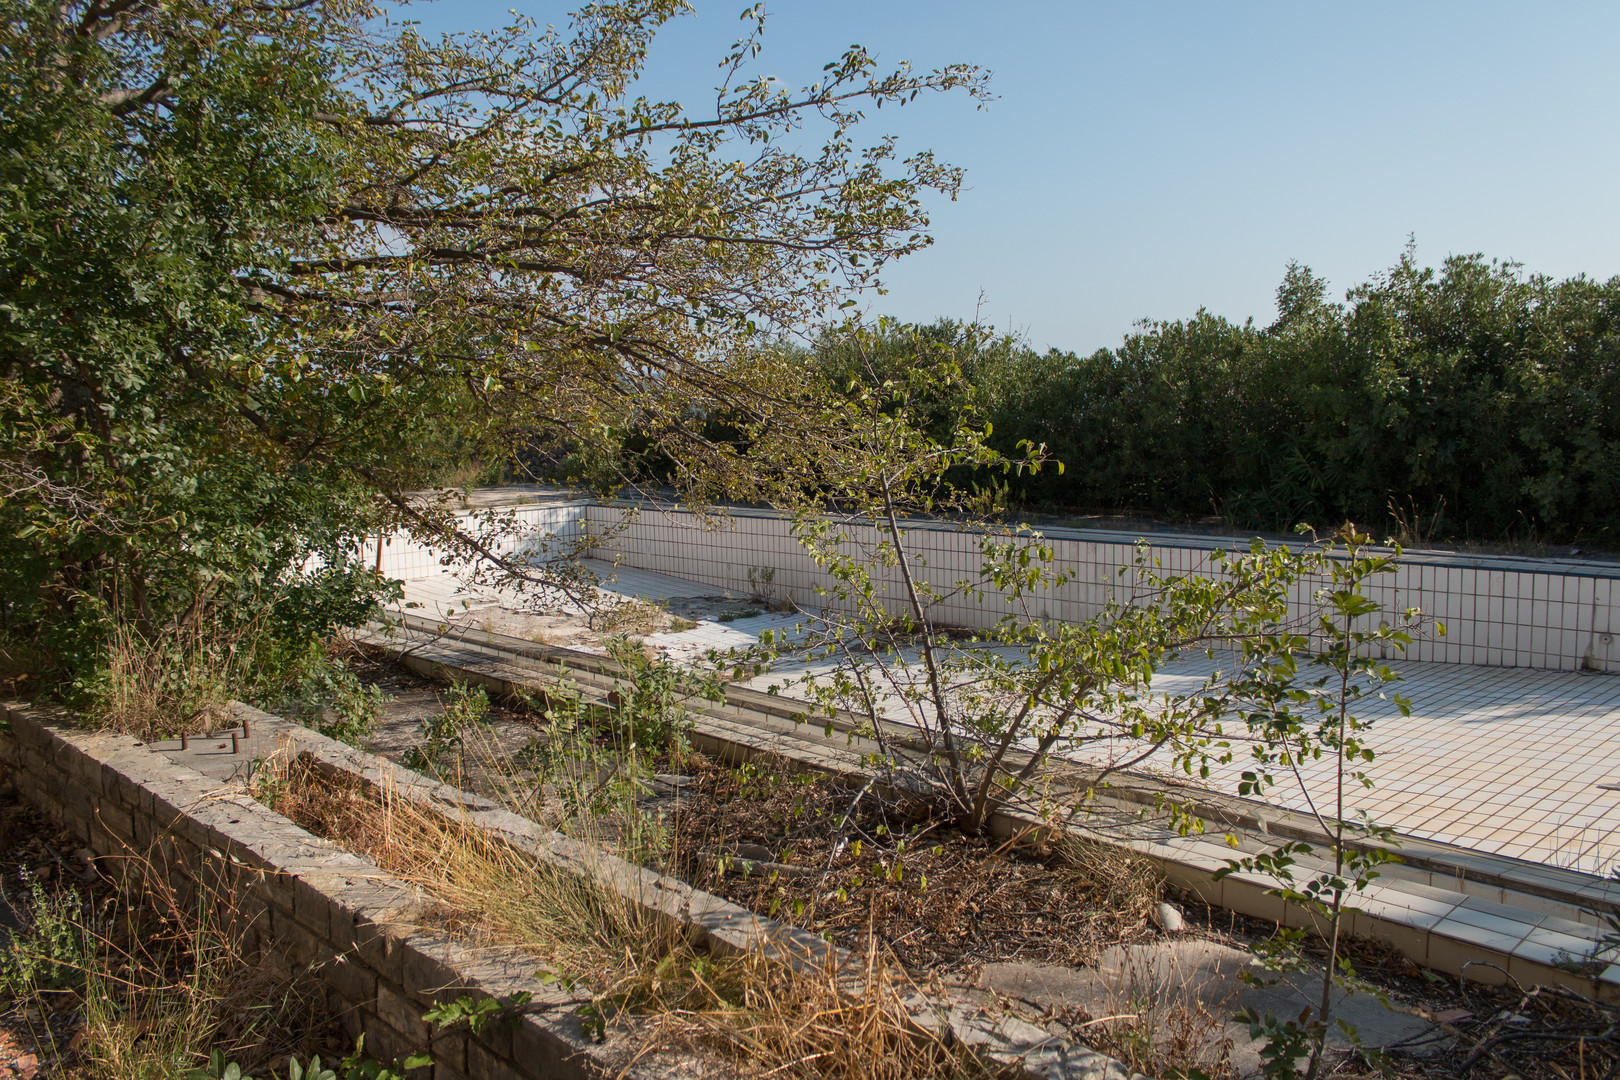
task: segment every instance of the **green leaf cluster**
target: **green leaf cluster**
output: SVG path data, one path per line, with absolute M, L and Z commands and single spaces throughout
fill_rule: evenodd
M 987 444 L 1011 456 L 1021 441 L 1041 444 L 1067 468 L 1006 478 L 1009 497 L 1020 505 L 1197 519 L 1216 514 L 1232 528 L 1287 531 L 1300 522 L 1359 522 L 1407 539 L 1602 544 L 1620 543 L 1620 280 L 1555 279 L 1477 255 L 1452 256 L 1437 268 L 1421 266 L 1410 249 L 1389 269 L 1331 302 L 1324 280 L 1291 263 L 1277 292 L 1279 316 L 1270 326 L 1234 322 L 1204 309 L 1183 319 L 1145 321 L 1119 345 L 1085 355 L 1054 349 L 1041 353 L 1018 339 L 949 320 L 887 333 L 880 368 L 908 363 L 912 338 L 923 340 L 922 362 L 951 342 L 965 380 L 926 405 L 930 431 L 939 437 L 969 416 L 993 429 Z M 851 342 L 833 332 L 808 357 L 815 365 L 842 377 L 850 371 Z
M 901 158 L 894 140 L 854 141 L 866 107 L 956 90 L 983 97 L 985 74 L 967 65 L 885 71 L 857 45 L 796 90 L 752 70 L 764 16 L 723 63 L 726 84 L 710 108 L 694 111 L 633 92 L 655 33 L 686 6 L 677 0 L 586 5 L 560 29 L 517 15 L 505 28 L 433 38 L 369 0 L 267 5 L 247 0 L 0 0 L 0 533 L 0 629 L 37 647 L 64 681 L 90 696 L 115 634 L 131 629 L 154 654 L 197 628 L 243 645 L 272 682 L 302 680 L 312 639 L 364 621 L 392 590 L 362 553 L 367 540 L 404 527 L 461 560 L 525 582 L 557 577 L 510 544 L 514 520 L 459 518 L 453 499 L 420 496 L 443 477 L 509 458 L 540 474 L 615 481 L 609 462 L 631 428 L 693 498 L 762 497 L 790 481 L 800 433 L 819 420 L 819 383 L 751 350 L 759 335 L 795 326 L 877 280 L 889 260 L 928 244 L 922 192 L 956 192 L 961 173 L 924 152 Z M 704 436 L 703 427 L 721 415 L 751 443 L 747 456 Z

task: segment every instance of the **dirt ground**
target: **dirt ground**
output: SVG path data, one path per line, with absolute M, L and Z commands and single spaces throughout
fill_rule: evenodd
M 689 777 L 680 786 L 673 817 L 683 876 L 746 907 L 831 936 L 839 945 L 859 949 L 870 934 L 909 968 L 953 973 L 986 961 L 1027 960 L 1077 965 L 1095 962 L 1102 947 L 1151 938 L 1156 932 L 1149 920 L 1160 889 L 1146 866 L 1075 846 L 1059 851 L 956 832 L 938 807 L 919 801 L 896 805 L 812 776 L 726 767 L 694 754 L 681 763 Z

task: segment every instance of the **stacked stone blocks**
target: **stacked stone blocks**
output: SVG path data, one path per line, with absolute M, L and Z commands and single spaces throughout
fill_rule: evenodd
M 353 1038 L 364 1032 L 366 1052 L 385 1061 L 426 1044 L 430 1031 L 421 1014 L 436 1003 L 463 995 L 507 997 L 525 990 L 539 1003 L 560 995 L 535 977 L 537 962 L 515 949 L 469 949 L 445 935 L 413 925 L 410 917 L 417 905 L 412 889 L 367 861 L 308 833 L 244 794 L 233 792 L 125 736 L 77 730 L 67 715 L 8 704 L 0 754 L 22 796 L 92 848 L 98 870 L 159 905 L 213 904 L 224 928 L 240 936 L 247 956 L 285 971 L 307 970 L 322 982 L 329 1006 Z M 412 1080 L 529 1080 L 618 1075 L 626 1063 L 622 1046 L 592 1044 L 566 1009 L 520 1017 L 516 1025 L 490 1024 L 477 1037 L 460 1030 L 432 1042 L 434 1065 L 414 1072 Z M 628 1075 L 654 1075 L 654 1069 L 637 1066 Z

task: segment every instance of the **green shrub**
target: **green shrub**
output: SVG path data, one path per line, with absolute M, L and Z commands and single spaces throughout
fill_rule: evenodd
M 279 672 L 280 678 L 271 682 L 258 697 L 263 707 L 312 728 L 334 739 L 355 745 L 376 731 L 378 717 L 388 697 L 379 687 L 365 685 L 354 672 L 318 642 L 311 642 L 300 664 L 287 667 Z
M 464 732 L 469 728 L 488 724 L 489 699 L 485 687 L 452 682 L 445 690 L 443 712 L 422 722 L 423 744 L 408 749 L 403 760 L 406 767 L 425 772 L 432 772 L 446 753 L 463 748 Z
M 665 748 L 678 752 L 685 749 L 691 724 L 684 702 L 690 696 L 715 696 L 718 692 L 711 681 L 661 656 L 651 659 L 636 645 L 624 639 L 614 639 L 609 642 L 609 654 L 625 668 L 625 679 L 618 684 L 619 704 L 608 720 L 616 743 L 633 745 L 650 752 Z

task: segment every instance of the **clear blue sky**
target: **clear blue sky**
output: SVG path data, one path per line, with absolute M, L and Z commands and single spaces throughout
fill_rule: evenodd
M 1113 344 L 1140 318 L 1183 318 L 1201 306 L 1236 320 L 1271 321 L 1274 291 L 1288 260 L 1297 258 L 1328 278 L 1335 295 L 1395 261 L 1411 233 L 1421 261 L 1435 265 L 1452 253 L 1481 252 L 1560 277 L 1582 272 L 1604 280 L 1620 272 L 1620 4 L 1454 2 L 1329 4 L 1210 2 L 957 2 L 953 0 L 774 0 L 758 71 L 801 86 L 854 41 L 870 47 L 886 64 L 909 58 L 920 69 L 963 60 L 992 69 L 997 100 L 982 112 L 958 94 L 872 115 L 869 133 L 897 133 L 905 149 L 929 148 L 968 171 L 961 200 L 933 206 L 934 247 L 897 264 L 888 275 L 889 295 L 867 300 L 868 311 L 917 320 L 972 317 L 983 292 L 982 318 L 1025 334 L 1032 345 L 1082 351 Z M 698 12 L 666 28 L 655 43 L 643 92 L 700 106 L 723 50 L 738 36 L 744 0 L 696 0 Z M 573 5 L 507 0 L 446 0 L 409 9 L 429 30 L 484 29 L 508 21 L 508 7 L 560 26 Z

